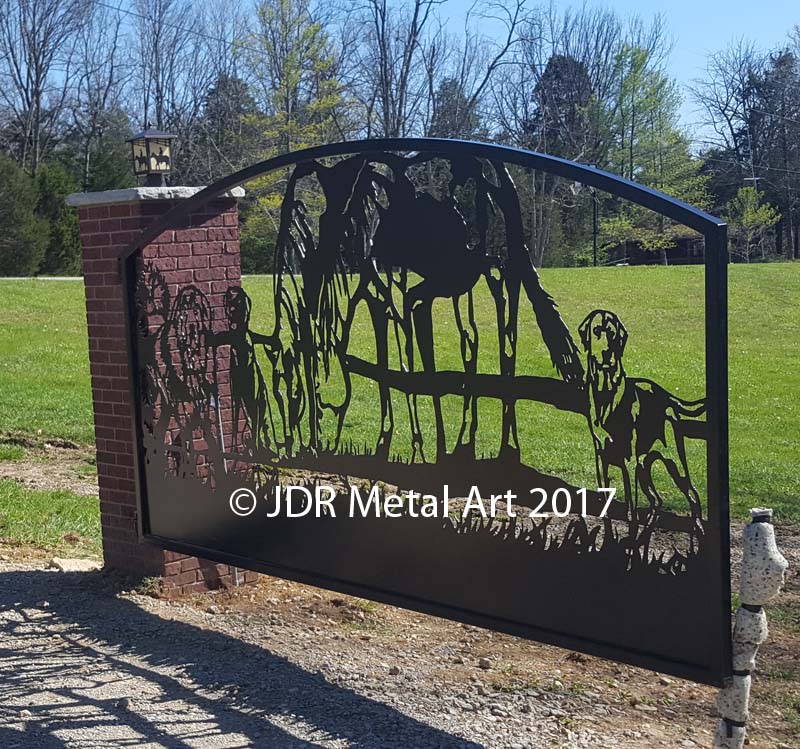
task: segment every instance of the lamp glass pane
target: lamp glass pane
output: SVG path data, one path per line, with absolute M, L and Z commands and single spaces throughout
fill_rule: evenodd
M 147 174 L 149 170 L 148 156 L 147 151 L 147 143 L 143 140 L 137 140 L 132 143 L 132 151 L 134 171 L 135 175 L 143 174 Z
M 150 172 L 169 172 L 171 167 L 170 146 L 169 140 L 163 139 L 155 139 L 150 142 Z

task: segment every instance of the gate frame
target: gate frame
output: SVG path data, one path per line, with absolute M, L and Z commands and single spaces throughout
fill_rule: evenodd
M 730 582 L 729 451 L 728 418 L 728 315 L 727 288 L 728 243 L 726 222 L 673 197 L 592 166 L 541 153 L 474 141 L 431 138 L 392 138 L 342 142 L 303 149 L 263 161 L 231 174 L 185 199 L 149 226 L 119 257 L 123 286 L 129 366 L 133 369 L 136 363 L 135 255 L 166 230 L 179 225 L 208 202 L 257 177 L 288 166 L 327 157 L 388 152 L 423 152 L 446 158 L 468 156 L 546 172 L 618 196 L 696 230 L 704 237 L 705 319 L 706 451 L 708 516 L 707 543 L 713 548 L 709 566 L 715 578 Z M 149 531 L 146 484 L 142 449 L 142 428 L 138 377 L 130 377 L 134 445 L 138 451 L 134 461 L 138 530 L 141 541 L 156 543 L 160 547 L 362 597 L 446 618 L 457 616 L 456 620 L 528 638 L 534 631 L 539 641 L 570 649 L 570 643 L 582 642 L 585 652 L 618 661 L 621 650 L 599 642 L 492 617 L 278 565 L 266 563 L 153 535 Z M 670 661 L 626 649 L 629 664 L 657 670 L 668 661 L 673 675 L 718 686 L 732 674 L 731 593 L 729 584 L 712 591 L 711 607 L 719 612 L 722 626 L 709 670 L 680 661 Z

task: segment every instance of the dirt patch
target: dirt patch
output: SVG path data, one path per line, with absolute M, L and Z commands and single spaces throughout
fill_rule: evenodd
M 82 496 L 98 496 L 97 478 L 94 449 L 80 447 L 66 441 L 42 442 L 26 439 L 24 443 L 13 437 L 3 437 L 0 441 L 6 444 L 18 444 L 24 448 L 24 457 L 14 460 L 0 461 L 0 479 L 10 479 L 30 489 L 50 491 L 67 490 Z

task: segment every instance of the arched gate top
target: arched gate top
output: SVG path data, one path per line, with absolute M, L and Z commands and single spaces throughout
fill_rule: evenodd
M 411 152 L 418 151 L 448 157 L 475 157 L 542 171 L 616 195 L 685 225 L 705 235 L 725 225 L 724 221 L 680 200 L 653 189 L 595 167 L 546 154 L 507 146 L 464 140 L 429 138 L 388 138 L 341 142 L 298 150 L 259 162 L 225 177 L 178 204 L 142 233 L 135 243 L 123 252 L 121 259 L 125 259 L 149 243 L 164 230 L 231 189 L 270 172 L 295 164 L 327 157 L 388 152 Z

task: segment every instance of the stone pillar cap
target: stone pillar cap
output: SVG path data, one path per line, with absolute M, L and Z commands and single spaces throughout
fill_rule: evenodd
M 198 186 L 193 187 L 185 186 L 153 187 L 141 186 L 131 188 L 94 192 L 74 193 L 66 196 L 66 202 L 69 207 L 77 208 L 116 204 L 124 204 L 148 201 L 179 200 L 191 197 L 205 188 Z M 239 199 L 245 196 L 245 190 L 241 187 L 235 187 L 218 196 L 214 199 L 227 198 Z

